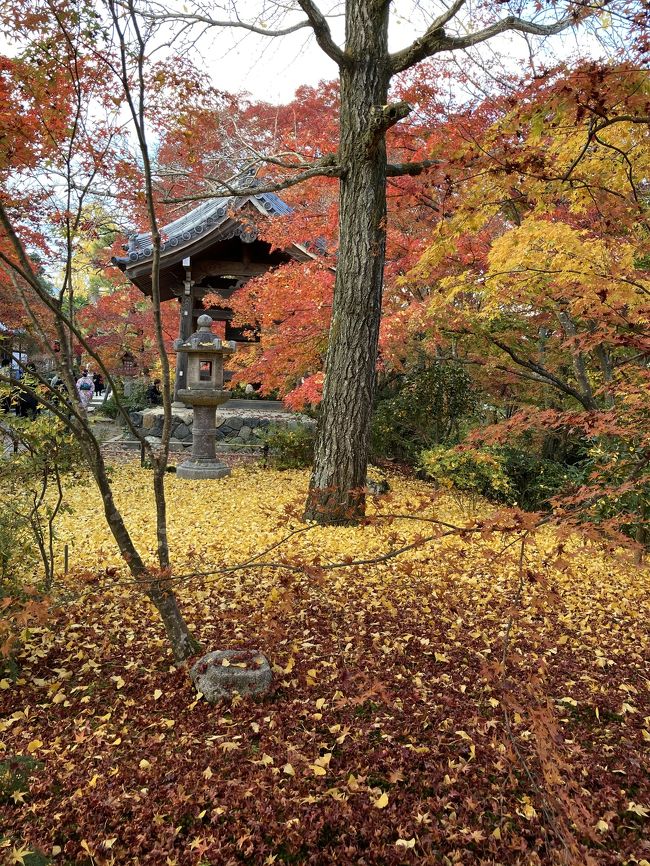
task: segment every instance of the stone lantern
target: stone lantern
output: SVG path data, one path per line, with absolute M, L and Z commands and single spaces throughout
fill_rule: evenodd
M 223 388 L 223 357 L 235 352 L 235 341 L 223 342 L 211 333 L 212 318 L 204 313 L 197 320 L 198 330 L 186 340 L 177 340 L 174 345 L 177 352 L 185 352 L 188 356 L 186 387 L 177 391 L 178 400 L 193 408 L 194 415 L 191 457 L 177 466 L 177 475 L 182 478 L 195 479 L 211 479 L 220 478 L 230 474 L 230 469 L 216 458 L 216 408 L 228 400 L 231 393 Z

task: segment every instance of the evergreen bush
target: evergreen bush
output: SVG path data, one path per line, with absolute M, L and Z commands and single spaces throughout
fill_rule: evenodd
M 398 383 L 396 391 L 378 402 L 375 409 L 371 430 L 371 455 L 376 458 L 389 457 L 400 459 L 415 464 L 421 451 L 439 444 L 457 442 L 460 435 L 462 422 L 474 413 L 477 407 L 477 397 L 466 371 L 459 363 L 447 362 L 437 364 L 429 369 L 402 377 Z
M 267 464 L 273 468 L 280 469 L 291 469 L 304 468 L 310 466 L 313 460 L 314 442 L 314 431 L 304 426 L 299 426 L 294 429 L 290 429 L 285 426 L 278 425 L 269 427 L 264 435 L 265 449 Z

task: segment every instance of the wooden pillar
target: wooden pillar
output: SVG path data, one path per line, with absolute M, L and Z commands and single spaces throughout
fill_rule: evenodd
M 182 260 L 185 267 L 185 277 L 183 294 L 180 298 L 180 307 L 179 336 L 182 341 L 188 340 L 193 331 L 194 292 L 193 288 L 194 284 L 191 278 L 190 258 Z M 185 352 L 178 352 L 176 356 L 176 369 L 174 391 L 174 405 L 178 407 L 185 407 L 183 403 L 178 400 L 178 389 L 186 387 L 188 357 Z

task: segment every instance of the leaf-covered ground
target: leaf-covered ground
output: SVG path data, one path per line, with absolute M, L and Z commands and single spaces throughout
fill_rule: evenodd
M 237 571 L 222 570 L 254 557 L 297 529 L 307 475 L 238 468 L 228 480 L 196 483 L 169 477 L 170 539 L 176 576 L 216 572 L 176 583 L 184 610 L 205 648 L 256 647 L 268 655 L 275 669 L 274 689 L 266 699 L 211 707 L 195 694 L 185 671 L 175 669 L 161 627 L 148 603 L 129 580 L 103 524 L 99 497 L 88 484 L 73 488 L 60 543 L 69 542 L 71 574 L 59 583 L 59 606 L 47 624 L 24 633 L 15 672 L 0 681 L 0 852 L 10 863 L 249 864 L 550 864 L 570 861 L 603 864 L 647 863 L 650 858 L 650 790 L 647 748 L 650 742 L 649 571 L 633 567 L 630 557 L 545 533 L 521 547 L 515 534 L 473 533 L 426 542 L 397 557 L 328 569 L 327 563 L 371 560 L 439 530 L 433 524 L 399 518 L 353 528 L 309 528 Z M 154 563 L 155 541 L 149 472 L 126 465 L 115 469 L 114 482 L 134 535 Z M 468 518 L 417 481 L 393 478 L 391 495 L 370 510 L 466 523 Z

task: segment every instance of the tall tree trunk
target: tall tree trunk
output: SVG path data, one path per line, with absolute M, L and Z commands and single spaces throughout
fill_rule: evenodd
M 583 398 L 582 403 L 589 412 L 597 409 L 597 405 L 589 379 L 586 365 L 583 353 L 574 345 L 570 350 L 572 358 L 574 373 Z M 557 317 L 566 335 L 574 340 L 577 338 L 577 329 L 574 323 L 570 317 L 566 312 L 562 311 L 558 313 Z
M 345 61 L 341 68 L 340 159 L 343 170 L 340 186 L 339 250 L 323 399 L 316 440 L 314 465 L 304 517 L 326 524 L 354 522 L 364 515 L 368 439 L 374 392 L 385 252 L 386 214 L 386 129 L 396 121 L 388 116 L 387 98 L 389 81 L 387 35 L 389 3 L 376 0 L 347 0 Z

